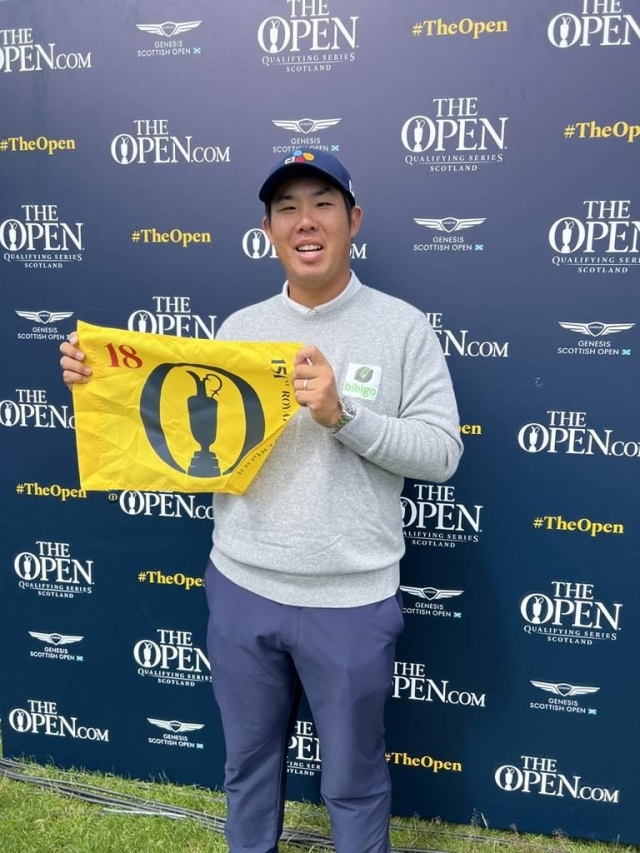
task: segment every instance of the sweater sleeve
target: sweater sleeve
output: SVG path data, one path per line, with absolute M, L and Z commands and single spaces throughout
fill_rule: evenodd
M 369 461 L 390 472 L 406 477 L 440 483 L 446 481 L 455 473 L 463 448 L 460 436 L 458 411 L 450 376 L 442 349 L 435 333 L 424 317 L 418 317 L 411 327 L 405 341 L 401 381 L 401 399 L 397 417 L 379 413 L 363 406 L 356 406 L 356 416 L 335 435 L 335 439 Z

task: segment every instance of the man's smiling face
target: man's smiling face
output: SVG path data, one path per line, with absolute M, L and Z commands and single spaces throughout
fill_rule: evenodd
M 358 206 L 349 211 L 341 191 L 321 177 L 296 177 L 284 182 L 275 193 L 270 203 L 270 218 L 264 220 L 263 226 L 274 245 L 287 274 L 291 299 L 311 307 L 334 299 L 346 286 L 350 277 L 349 265 L 351 240 L 358 230 L 362 214 Z

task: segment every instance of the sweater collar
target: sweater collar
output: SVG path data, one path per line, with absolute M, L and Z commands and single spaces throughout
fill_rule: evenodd
M 285 281 L 282 292 L 283 301 L 286 307 L 295 312 L 304 315 L 314 315 L 326 313 L 334 310 L 339 307 L 350 299 L 361 289 L 362 285 L 355 273 L 351 270 L 351 277 L 345 289 L 335 298 L 314 308 L 309 308 L 298 303 L 291 299 L 288 293 L 288 281 Z

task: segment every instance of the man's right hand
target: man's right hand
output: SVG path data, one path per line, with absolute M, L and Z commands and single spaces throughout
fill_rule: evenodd
M 71 389 L 74 384 L 83 383 L 88 382 L 91 374 L 91 369 L 83 365 L 85 355 L 79 348 L 79 342 L 77 332 L 72 332 L 69 336 L 69 341 L 61 344 L 59 349 L 62 354 L 60 362 L 63 372 L 62 377 L 65 384 Z

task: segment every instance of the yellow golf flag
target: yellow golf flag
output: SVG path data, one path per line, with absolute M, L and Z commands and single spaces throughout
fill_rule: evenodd
M 82 322 L 78 324 L 79 342 L 92 373 L 89 383 L 72 386 L 81 488 L 88 490 L 132 489 L 141 491 L 228 492 L 240 494 L 246 490 L 298 407 L 289 377 L 294 355 L 303 344 L 274 342 L 224 342 L 174 337 L 95 326 Z

